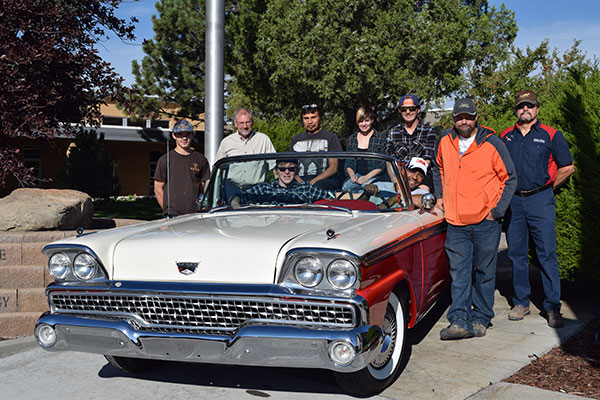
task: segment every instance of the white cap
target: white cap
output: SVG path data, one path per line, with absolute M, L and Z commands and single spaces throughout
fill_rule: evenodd
M 410 170 L 416 168 L 422 170 L 425 176 L 427 173 L 428 165 L 426 161 L 422 158 L 418 157 L 413 157 L 410 161 L 407 168 Z

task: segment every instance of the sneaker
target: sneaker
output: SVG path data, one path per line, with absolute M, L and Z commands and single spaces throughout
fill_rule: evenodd
M 519 305 L 515 305 L 511 310 L 508 315 L 508 319 L 512 321 L 523 320 L 526 315 L 530 314 L 530 310 L 528 306 Z
M 440 331 L 440 340 L 455 340 L 474 337 L 473 331 L 471 331 L 454 324 L 452 324 L 445 328 Z
M 565 322 L 565 321 L 561 314 L 559 310 L 552 310 L 548 312 L 548 326 L 552 327 L 553 328 L 560 328 L 564 326 Z
M 473 332 L 475 337 L 484 337 L 486 334 L 487 326 L 483 324 L 477 323 L 473 323 Z

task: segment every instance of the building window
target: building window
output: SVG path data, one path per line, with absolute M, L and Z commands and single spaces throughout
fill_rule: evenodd
M 151 123 L 151 128 L 160 128 L 169 129 L 170 120 L 152 120 Z
M 131 126 L 136 127 L 145 128 L 147 127 L 146 120 L 144 119 L 138 119 L 128 118 L 127 121 L 127 126 Z
M 25 147 L 23 152 L 24 156 L 24 163 L 25 167 L 29 168 L 33 168 L 33 176 L 42 179 L 42 167 L 41 148 Z
M 124 125 L 123 122 L 124 117 L 119 117 L 103 116 L 102 119 L 102 125 L 122 126 Z
M 159 151 L 151 151 L 150 153 L 150 157 L 149 172 L 150 170 L 149 179 L 149 195 L 154 195 L 154 175 L 155 173 L 158 160 L 163 154 L 163 152 Z

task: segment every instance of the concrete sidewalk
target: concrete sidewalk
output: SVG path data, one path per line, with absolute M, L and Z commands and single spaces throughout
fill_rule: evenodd
M 396 382 L 380 395 L 392 398 L 403 398 L 402 393 L 411 393 L 411 398 L 432 400 L 471 399 L 554 399 L 583 398 L 521 385 L 500 382 L 560 344 L 576 333 L 599 312 L 596 305 L 600 303 L 598 285 L 574 286 L 563 282 L 562 307 L 561 311 L 567 322 L 563 328 L 558 329 L 550 328 L 540 314 L 543 296 L 539 272 L 531 268 L 530 277 L 532 288 L 531 314 L 521 321 L 509 321 L 507 317 L 510 307 L 509 300 L 512 296 L 512 269 L 506 253 L 506 244 L 503 234 L 499 252 L 496 285 L 493 325 L 484 337 L 455 341 L 440 341 L 439 332 L 449 324 L 445 316 L 449 300 L 444 304 L 440 304 L 425 317 L 414 333 L 412 355 L 405 370 Z

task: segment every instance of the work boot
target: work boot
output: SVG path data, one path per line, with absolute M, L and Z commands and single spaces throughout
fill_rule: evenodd
M 486 334 L 487 326 L 483 324 L 477 323 L 473 323 L 473 332 L 475 337 L 484 337 Z
M 548 312 L 548 326 L 552 327 L 553 328 L 560 328 L 564 326 L 565 322 L 565 321 L 561 314 L 559 310 L 552 310 Z
M 473 331 L 468 330 L 462 327 L 455 324 L 452 324 L 446 328 L 445 328 L 440 331 L 440 340 L 457 340 L 467 338 L 472 338 L 474 335 Z
M 526 315 L 530 314 L 530 310 L 528 306 L 520 305 L 515 305 L 511 310 L 508 315 L 508 319 L 512 321 L 523 320 Z

